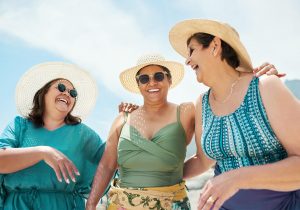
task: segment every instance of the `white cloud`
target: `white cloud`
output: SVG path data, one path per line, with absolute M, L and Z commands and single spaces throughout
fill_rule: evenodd
M 128 4 L 118 5 L 116 1 L 100 0 L 102 1 L 58 0 L 46 1 L 38 0 L 28 1 L 12 1 L 1 2 L 0 30 L 23 39 L 32 46 L 48 50 L 84 67 L 90 70 L 99 82 L 118 95 L 129 100 L 135 100 L 137 96 L 124 91 L 120 84 L 118 77 L 120 70 L 130 67 L 134 64 L 138 56 L 148 51 L 162 52 L 167 58 L 183 62 L 184 60 L 172 50 L 167 40 L 167 32 L 171 26 L 170 22 L 188 18 L 210 18 L 222 20 L 231 23 L 239 32 L 249 51 L 255 65 L 259 64 L 264 61 L 270 61 L 283 71 L 288 73 L 288 79 L 300 78 L 299 67 L 300 43 L 298 38 L 300 34 L 300 28 L 296 27 L 300 18 L 299 5 L 296 1 L 288 0 L 283 2 L 279 0 L 225 1 L 214 0 L 210 1 L 198 0 L 174 1 L 172 6 L 168 8 L 175 11 L 165 11 L 167 4 L 157 3 L 157 5 L 139 1 L 128 2 Z M 189 101 L 194 101 L 199 94 L 205 89 L 197 83 L 193 71 L 187 70 L 185 79 L 178 87 L 171 91 L 169 99 L 176 102 Z M 165 14 L 170 15 L 164 19 Z
M 118 80 L 118 75 L 121 69 L 133 65 L 137 56 L 146 50 L 155 48 L 156 44 L 151 38 L 141 32 L 141 27 L 137 24 L 136 19 L 123 11 L 119 10 L 109 1 L 64 1 L 54 0 L 52 1 L 38 1 L 26 7 L 18 7 L 15 3 L 5 5 L 6 10 L 2 14 L 0 21 L 0 28 L 4 31 L 20 38 L 24 40 L 32 46 L 48 50 L 66 58 L 90 70 L 95 77 L 99 80 L 107 87 L 117 93 L 122 89 Z
M 267 61 L 274 63 L 278 69 L 288 74 L 287 78 L 289 79 L 300 78 L 299 66 L 300 48 L 300 27 L 298 27 L 300 18 L 300 5 L 299 1 L 293 0 L 288 0 L 284 1 L 278 0 L 266 0 L 262 1 L 258 0 L 249 0 L 243 1 L 231 0 L 227 1 L 213 0 L 209 1 L 201 0 L 191 0 L 181 1 L 176 1 L 177 7 L 189 14 L 188 18 L 202 18 L 215 19 L 230 23 L 233 26 L 237 29 L 240 34 L 241 38 L 248 50 L 255 66 Z

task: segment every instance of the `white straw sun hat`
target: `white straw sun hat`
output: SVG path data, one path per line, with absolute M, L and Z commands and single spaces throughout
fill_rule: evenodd
M 190 20 L 185 20 L 180 22 L 173 26 L 169 33 L 169 40 L 173 48 L 181 55 L 186 58 L 188 57 L 187 41 L 190 37 L 196 33 L 205 33 L 213 35 L 220 38 L 232 47 L 236 52 L 240 61 L 240 67 L 235 70 L 247 72 L 252 72 L 253 66 L 252 68 L 252 63 L 249 55 L 246 49 L 240 40 L 239 36 L 236 30 L 228 24 L 212 20 L 198 19 L 192 19 Z
M 46 62 L 34 66 L 27 71 L 21 78 L 18 83 L 16 87 L 16 91 L 15 95 L 16 105 L 18 111 L 22 116 L 27 117 L 31 110 L 33 106 L 33 98 L 37 91 L 50 81 L 59 78 L 67 79 L 73 84 L 78 93 L 77 100 L 74 108 L 71 114 L 75 116 L 82 118 L 80 119 L 86 118 L 95 105 L 98 92 L 96 83 L 89 73 L 75 65 L 61 62 Z
M 123 87 L 129 91 L 136 93 L 140 93 L 136 79 L 136 75 L 139 70 L 147 66 L 152 65 L 157 65 L 165 67 L 170 71 L 172 78 L 172 83 L 170 88 L 172 88 L 179 84 L 182 79 L 183 79 L 184 73 L 184 69 L 183 65 L 177 62 L 171 61 L 166 61 L 164 57 L 162 55 L 153 53 L 151 54 L 147 54 L 142 56 L 137 60 L 137 64 L 133 67 L 122 71 L 119 77 L 122 85 L 123 85 Z

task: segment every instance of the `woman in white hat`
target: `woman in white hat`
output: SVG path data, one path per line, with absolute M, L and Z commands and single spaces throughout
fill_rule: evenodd
M 36 209 L 62 210 L 85 209 L 84 196 L 89 193 L 94 174 L 105 147 L 99 136 L 89 127 L 81 123 L 81 119 L 87 116 L 95 104 L 97 93 L 97 85 L 87 72 L 74 65 L 60 62 L 50 62 L 37 65 L 26 72 L 17 84 L 16 93 L 16 102 L 17 108 L 22 117 L 16 117 L 12 123 L 6 128 L 0 137 L 0 183 L 0 209 L 10 210 L 15 209 L 29 210 Z
M 135 67 L 123 71 L 120 75 L 120 79 L 123 87 L 132 92 L 141 94 L 144 99 L 143 105 L 129 115 L 120 114 L 115 120 L 111 128 L 106 148 L 95 177 L 92 190 L 89 198 L 87 202 L 87 209 L 91 210 L 95 210 L 98 202 L 118 165 L 120 175 L 118 180 L 115 181 L 109 193 L 109 205 L 108 209 L 126 209 L 130 210 L 155 209 L 191 209 L 187 196 L 183 179 L 183 164 L 186 153 L 186 147 L 190 142 L 194 132 L 194 107 L 192 103 L 182 104 L 179 105 L 171 103 L 166 99 L 170 88 L 174 87 L 182 80 L 184 72 L 182 64 L 171 61 L 166 61 L 161 55 L 155 54 L 150 54 L 141 57 Z
M 272 76 L 261 79 L 253 77 L 251 60 L 236 31 L 228 25 L 217 21 L 196 19 L 179 22 L 171 30 L 169 36 L 171 44 L 176 51 L 186 58 L 186 63 L 195 71 L 198 82 L 206 85 L 211 88 L 199 97 L 196 106 L 196 134 L 197 154 L 186 162 L 184 176 L 186 178 L 202 173 L 215 164 L 215 177 L 206 184 L 199 199 L 198 209 L 254 210 L 279 209 L 292 210 L 300 209 L 300 146 L 299 142 L 300 118 L 300 105 L 298 100 L 293 96 L 276 76 Z

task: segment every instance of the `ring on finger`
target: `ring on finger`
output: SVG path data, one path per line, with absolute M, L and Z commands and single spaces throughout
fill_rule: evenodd
M 214 198 L 212 197 L 214 196 L 210 196 L 207 201 L 209 203 L 214 203 L 216 199 Z

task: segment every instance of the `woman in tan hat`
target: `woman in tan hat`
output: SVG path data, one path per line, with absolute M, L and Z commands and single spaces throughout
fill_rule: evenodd
M 184 72 L 182 64 L 171 61 L 166 61 L 161 55 L 155 54 L 142 56 L 135 67 L 123 71 L 120 75 L 120 79 L 123 86 L 128 90 L 132 92 L 141 94 L 144 99 L 143 105 L 129 115 L 120 114 L 115 120 L 111 128 L 104 155 L 95 176 L 91 193 L 87 203 L 87 210 L 95 209 L 98 202 L 118 165 L 120 175 L 118 180 L 116 180 L 111 187 L 109 194 L 109 205 L 108 209 L 126 209 L 130 210 L 155 209 L 191 209 L 187 196 L 183 179 L 183 164 L 186 153 L 186 147 L 190 142 L 194 132 L 194 106 L 190 103 L 177 105 L 169 102 L 167 99 L 168 92 L 170 88 L 174 87 L 182 80 Z
M 215 164 L 215 177 L 206 184 L 199 199 L 198 209 L 254 210 L 278 209 L 293 210 L 300 209 L 300 146 L 299 142 L 300 118 L 300 103 L 287 89 L 275 75 L 261 79 L 253 77 L 251 60 L 236 31 L 227 24 L 210 20 L 196 20 L 179 21 L 171 30 L 169 38 L 172 46 L 179 53 L 186 58 L 186 63 L 195 71 L 198 82 L 206 85 L 211 88 L 199 97 L 196 106 L 196 125 L 195 132 L 197 148 L 197 154 L 185 163 L 184 177 L 188 178 L 202 173 Z
M 0 209 L 11 210 L 41 210 L 63 210 L 74 209 L 81 210 L 85 208 L 84 196 L 89 192 L 96 168 L 104 150 L 104 144 L 98 135 L 89 127 L 81 123 L 81 119 L 87 116 L 94 106 L 97 95 L 97 85 L 87 72 L 74 65 L 60 62 L 50 62 L 37 65 L 26 72 L 17 84 L 16 93 L 16 102 L 17 108 L 22 117 L 16 117 L 12 123 L 6 128 L 0 137 Z

